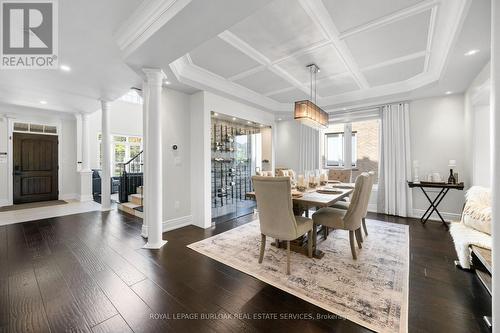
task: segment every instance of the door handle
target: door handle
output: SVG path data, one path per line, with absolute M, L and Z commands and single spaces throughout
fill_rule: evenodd
M 14 169 L 14 175 L 20 175 L 23 173 L 20 171 L 20 167 L 19 166 L 15 166 Z

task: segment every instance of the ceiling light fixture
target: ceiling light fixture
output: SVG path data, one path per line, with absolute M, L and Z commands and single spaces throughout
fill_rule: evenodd
M 60 65 L 60 70 L 67 72 L 70 72 L 71 71 L 71 67 L 67 65 Z
M 164 81 L 165 86 L 166 85 L 170 85 L 172 83 L 169 81 Z
M 446 91 L 445 94 L 448 95 L 452 94 L 452 91 Z
M 47 101 L 43 100 L 42 101 L 41 99 L 40 104 L 45 105 L 47 104 Z
M 470 56 L 476 54 L 480 52 L 481 51 L 477 49 L 474 49 L 470 50 L 463 54 L 466 56 Z
M 327 128 L 328 120 L 328 114 L 317 105 L 316 78 L 319 68 L 316 64 L 312 64 L 307 66 L 310 72 L 311 85 L 310 88 L 310 100 L 295 101 L 294 118 L 302 123 L 307 126 L 318 129 L 323 128 Z

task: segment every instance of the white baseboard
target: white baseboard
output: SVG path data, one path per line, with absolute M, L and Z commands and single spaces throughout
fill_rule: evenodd
M 6 200 L 0 200 L 0 207 L 4 206 L 8 206 L 9 204 L 9 200 L 5 199 Z
M 180 228 L 192 224 L 192 215 L 187 215 L 189 216 L 185 216 L 168 220 L 163 222 L 162 225 L 163 232 L 165 232 Z
M 459 221 L 461 216 L 461 214 L 447 212 L 443 212 L 439 211 L 444 220 L 448 222 Z M 412 217 L 420 219 L 425 212 L 426 211 L 422 209 L 418 209 L 414 208 L 413 211 Z M 428 220 L 441 221 L 438 215 L 434 212 Z
M 79 195 L 75 193 L 68 193 L 66 194 L 59 194 L 59 200 L 77 200 L 79 199 Z
M 377 204 L 375 203 L 371 203 L 373 204 L 369 204 L 368 207 L 368 212 L 372 212 L 377 213 L 378 211 Z
M 191 225 L 192 223 L 192 215 L 187 215 L 189 216 L 185 216 L 168 220 L 164 221 L 162 224 L 162 228 L 163 232 L 167 232 L 173 230 L 186 226 Z M 141 236 L 145 238 L 147 238 L 148 232 L 148 226 L 144 224 L 143 223 L 141 230 Z

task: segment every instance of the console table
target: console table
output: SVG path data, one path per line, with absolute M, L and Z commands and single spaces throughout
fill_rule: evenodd
M 430 204 L 429 208 L 425 212 L 420 219 L 423 224 L 425 224 L 432 214 L 435 211 L 441 220 L 443 224 L 448 230 L 448 225 L 443 218 L 438 210 L 438 206 L 444 198 L 450 189 L 460 190 L 464 190 L 464 184 L 463 182 L 456 184 L 439 183 L 431 182 L 419 182 L 417 183 L 408 181 L 408 185 L 411 189 L 417 187 L 421 189 Z M 425 188 L 435 188 L 440 190 L 437 196 L 432 200 L 426 191 Z

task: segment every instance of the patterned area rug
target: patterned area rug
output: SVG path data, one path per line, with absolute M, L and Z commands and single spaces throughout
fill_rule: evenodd
M 241 271 L 316 305 L 335 314 L 373 330 L 380 332 L 407 332 L 409 253 L 409 226 L 371 220 L 367 220 L 369 236 L 365 238 L 362 249 L 358 251 L 358 260 L 352 259 L 348 237 L 348 232 L 340 230 L 332 232 L 326 241 L 319 241 L 318 246 L 325 254 L 322 259 L 311 259 L 306 256 L 292 252 L 291 261 L 291 275 L 286 276 L 286 250 L 276 248 L 269 243 L 273 241 L 268 239 L 263 264 L 258 264 L 260 237 L 259 221 L 252 222 L 198 242 L 188 245 L 189 248 Z

